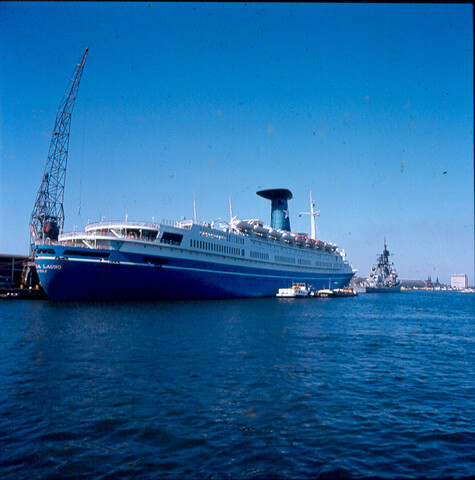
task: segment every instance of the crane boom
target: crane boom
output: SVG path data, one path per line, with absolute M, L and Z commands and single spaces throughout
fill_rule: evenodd
M 43 242 L 47 239 L 56 240 L 64 225 L 64 212 L 63 205 L 65 181 L 71 117 L 89 47 L 87 47 L 76 67 L 59 107 L 56 116 L 54 128 L 41 185 L 38 191 L 33 211 L 30 220 L 30 245 L 31 253 L 35 248 L 35 244 Z

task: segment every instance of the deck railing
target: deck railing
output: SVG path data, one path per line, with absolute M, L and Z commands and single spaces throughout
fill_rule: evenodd
M 151 242 L 155 242 L 157 237 L 153 238 L 147 236 L 141 235 L 132 236 L 132 232 L 125 233 L 116 235 L 110 232 L 94 231 L 80 231 L 76 232 L 71 232 L 59 235 L 58 241 L 64 241 L 68 240 L 85 238 L 86 239 L 96 239 L 105 237 L 116 240 L 130 239 Z
M 96 222 L 90 223 L 86 225 L 86 229 L 89 229 L 101 227 L 108 227 L 116 225 L 126 227 L 126 228 L 145 227 L 156 229 L 160 229 L 160 225 L 151 222 L 131 220 L 114 220 L 110 221 L 106 221 Z

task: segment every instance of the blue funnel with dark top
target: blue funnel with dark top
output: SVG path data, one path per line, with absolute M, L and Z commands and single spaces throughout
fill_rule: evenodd
M 290 231 L 290 221 L 288 207 L 288 200 L 292 199 L 292 193 L 287 189 L 269 189 L 255 192 L 260 196 L 271 201 L 271 226 L 272 228 Z

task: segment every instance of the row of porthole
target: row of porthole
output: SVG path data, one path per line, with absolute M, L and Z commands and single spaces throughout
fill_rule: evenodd
M 235 247 L 231 247 L 226 245 L 221 245 L 210 242 L 206 242 L 192 239 L 190 239 L 190 247 L 194 248 L 198 248 L 204 250 L 212 251 L 218 253 L 220 253 L 245 256 L 245 253 L 244 249 L 240 249 Z
M 296 253 L 299 255 L 312 255 L 312 256 L 316 255 L 320 257 L 325 256 L 331 255 L 329 253 L 321 252 L 317 252 L 310 250 L 302 250 L 300 247 L 302 246 L 290 246 L 288 247 L 278 244 L 259 242 L 251 239 L 251 243 L 257 243 L 265 246 L 265 248 L 278 249 L 284 252 Z M 338 260 L 338 257 L 335 259 Z
M 214 231 L 203 230 L 205 229 L 200 229 L 200 235 L 208 237 L 216 238 L 230 242 L 244 244 L 244 239 L 239 237 L 230 236 L 225 234 L 217 233 L 212 232 Z

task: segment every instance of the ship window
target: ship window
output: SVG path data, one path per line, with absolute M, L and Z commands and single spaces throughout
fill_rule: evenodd
M 250 251 L 250 257 L 259 259 L 268 260 L 269 258 L 269 254 L 260 252 L 252 251 Z
M 170 232 L 164 232 L 161 238 L 160 242 L 163 243 L 174 245 L 180 245 L 183 238 L 183 235 Z
M 142 230 L 142 237 L 147 240 L 154 240 L 157 238 L 158 232 L 151 230 Z
M 38 249 L 37 250 L 37 254 L 53 254 L 55 253 L 54 249 L 48 248 L 40 248 Z

